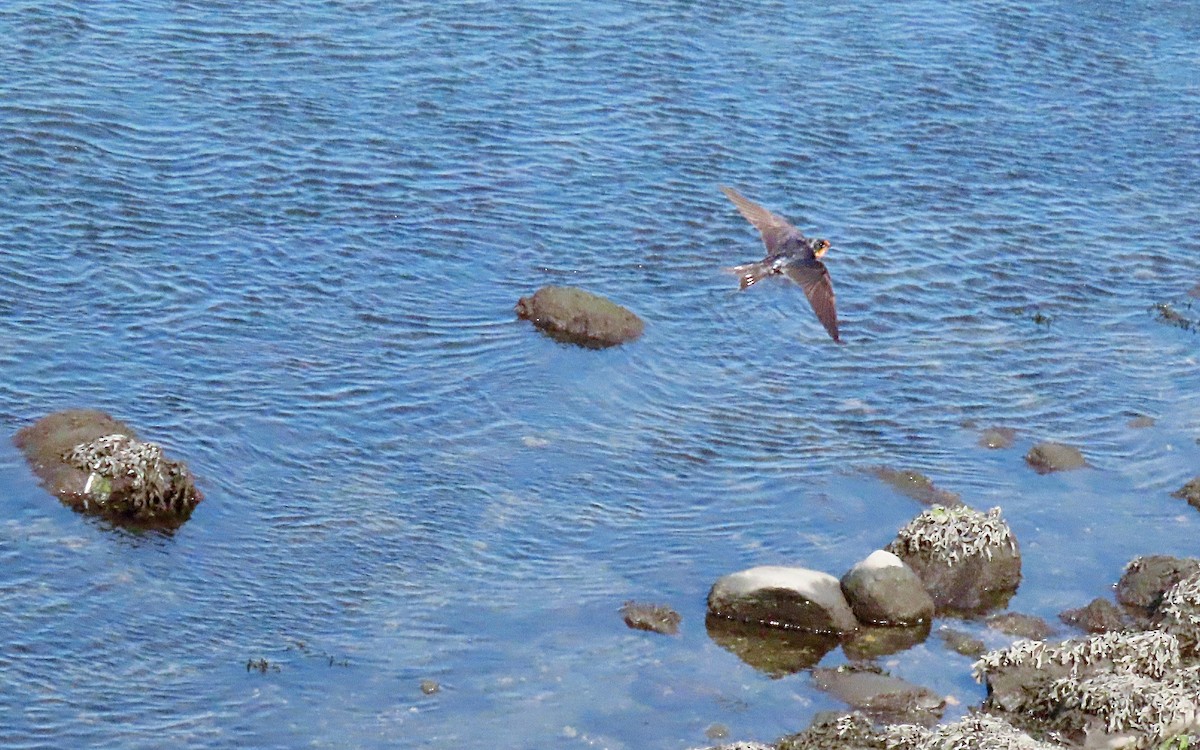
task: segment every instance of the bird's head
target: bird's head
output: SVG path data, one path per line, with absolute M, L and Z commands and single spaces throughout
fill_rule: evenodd
M 831 243 L 826 239 L 815 239 L 812 244 L 813 253 L 816 258 L 820 258 L 831 248 Z

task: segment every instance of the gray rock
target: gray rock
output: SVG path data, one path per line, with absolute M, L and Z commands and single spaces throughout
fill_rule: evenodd
M 898 532 L 896 539 L 886 549 L 901 558 L 918 576 L 933 599 L 938 614 L 974 616 L 1005 606 L 1015 592 L 1021 578 L 1021 561 L 1015 537 L 1001 517 L 999 508 L 993 508 L 986 514 L 965 506 L 949 509 L 936 506 L 921 514 Z
M 638 338 L 643 333 L 644 323 L 636 314 L 602 297 L 574 287 L 545 286 L 529 297 L 520 298 L 515 308 L 518 318 L 529 320 L 537 327 L 556 339 L 586 347 L 601 348 L 624 343 Z
M 950 649 L 963 656 L 980 657 L 987 651 L 986 645 L 981 639 L 975 638 L 964 632 L 949 627 L 941 627 L 938 632 L 938 636 Z
M 1043 474 L 1061 471 L 1072 470 L 1088 466 L 1086 460 L 1080 451 L 1075 447 L 1059 443 L 1046 441 L 1032 447 L 1025 457 L 1026 462 L 1039 473 Z
M 797 567 L 761 566 L 723 576 L 713 585 L 708 597 L 708 608 L 712 614 L 729 619 L 820 633 L 842 634 L 854 631 L 858 624 L 842 593 L 839 580 L 826 573 Z
M 934 603 L 916 573 L 897 556 L 885 550 L 877 550 L 851 568 L 841 579 L 841 588 L 858 621 L 875 625 L 910 625 L 930 620 L 934 613 Z

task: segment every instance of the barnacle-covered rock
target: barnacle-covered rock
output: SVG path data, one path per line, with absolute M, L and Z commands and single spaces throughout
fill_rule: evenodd
M 592 348 L 603 348 L 634 340 L 643 333 L 644 322 L 631 311 L 605 298 L 575 287 L 544 286 L 531 296 L 520 299 L 515 308 L 518 318 L 529 320 L 552 337 L 562 341 Z
M 852 750 L 886 750 L 887 746 L 884 733 L 875 729 L 872 720 L 863 713 L 856 711 L 848 714 L 826 713 L 816 716 L 808 728 L 801 732 L 781 738 L 775 745 L 776 750 Z
M 886 547 L 915 571 L 933 599 L 939 614 L 979 614 L 1004 606 L 1015 592 L 1020 580 L 1020 557 L 1016 540 L 997 507 L 985 513 L 964 506 L 949 508 L 935 505 L 910 522 L 897 533 L 897 538 Z
M 1000 718 L 986 713 L 974 713 L 958 721 L 928 729 L 913 725 L 894 725 L 883 730 L 888 750 L 1058 750 L 1059 746 L 1036 740 L 1016 727 Z
M 1155 620 L 1158 628 L 1177 637 L 1185 654 L 1193 656 L 1200 656 L 1200 571 L 1181 580 L 1165 592 L 1155 614 Z
M 1085 679 L 1063 678 L 1050 684 L 1036 710 L 1047 716 L 1053 716 L 1059 732 L 1077 732 L 1087 735 L 1087 746 L 1133 747 L 1142 748 L 1153 747 L 1164 740 L 1200 731 L 1200 673 L 1192 668 L 1174 672 L 1162 679 L 1129 672 L 1105 672 Z
M 52 414 L 18 431 L 14 440 L 46 488 L 66 504 L 79 511 L 104 517 L 117 523 L 139 527 L 174 527 L 186 520 L 202 496 L 184 464 L 166 458 L 157 444 L 139 441 L 131 428 L 102 412 L 91 410 L 70 410 Z

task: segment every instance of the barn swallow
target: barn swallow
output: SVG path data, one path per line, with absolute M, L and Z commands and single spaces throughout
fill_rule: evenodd
M 829 240 L 807 238 L 788 221 L 743 196 L 731 187 L 721 187 L 722 192 L 733 202 L 743 216 L 761 233 L 768 255 L 761 261 L 740 265 L 728 269 L 739 276 L 742 290 L 771 275 L 784 275 L 802 288 L 817 317 L 834 341 L 840 343 L 834 292 L 828 271 L 821 259 L 830 248 Z

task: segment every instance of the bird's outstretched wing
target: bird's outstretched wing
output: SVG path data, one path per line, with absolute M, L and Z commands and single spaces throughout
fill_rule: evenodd
M 785 274 L 802 288 L 817 317 L 834 341 L 840 343 L 834 291 L 828 271 L 821 261 L 813 259 L 808 261 L 792 263 L 785 269 Z
M 735 205 L 743 216 L 760 232 L 769 255 L 778 252 L 786 239 L 792 236 L 804 236 L 790 222 L 748 199 L 732 188 L 721 186 L 721 190 Z

